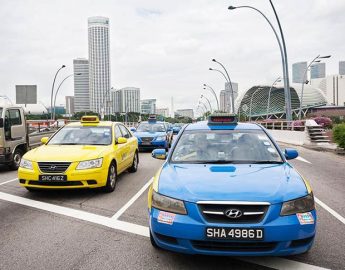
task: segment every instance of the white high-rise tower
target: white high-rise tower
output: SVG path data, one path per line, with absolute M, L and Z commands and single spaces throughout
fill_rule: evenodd
M 109 19 L 104 17 L 90 17 L 88 20 L 88 35 L 89 57 L 89 78 L 90 100 L 90 110 L 95 112 L 100 113 L 104 112 L 106 103 L 109 99 L 110 93 L 110 68 L 109 45 Z

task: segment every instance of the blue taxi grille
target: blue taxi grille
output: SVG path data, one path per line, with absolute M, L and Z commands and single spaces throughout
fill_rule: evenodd
M 243 205 L 233 204 L 235 205 L 227 204 L 199 204 L 199 209 L 202 215 L 207 222 L 214 223 L 258 223 L 262 221 L 266 214 L 268 209 L 269 205 L 249 205 L 247 204 Z M 227 215 L 230 211 L 234 212 L 239 211 L 238 217 L 234 217 L 234 215 Z

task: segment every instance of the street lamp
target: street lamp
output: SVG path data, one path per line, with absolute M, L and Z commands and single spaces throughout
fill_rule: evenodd
M 250 103 L 250 122 L 252 119 L 252 103 L 253 97 L 255 94 L 257 92 L 263 88 L 260 87 L 256 89 L 251 96 Z
M 317 62 L 321 62 L 320 58 L 321 59 L 331 58 L 331 55 L 322 56 L 318 55 L 312 60 L 305 70 L 303 75 L 302 84 L 301 95 L 300 102 L 300 106 L 298 116 L 299 114 L 299 120 L 301 120 L 302 114 L 303 98 L 304 88 L 304 84 L 307 83 L 307 77 L 306 79 L 308 69 L 310 68 L 313 63 Z
M 60 70 L 66 67 L 65 65 L 62 65 L 57 71 L 54 77 L 53 84 L 52 84 L 51 99 L 51 118 L 53 118 L 53 97 L 54 87 L 56 79 L 57 76 Z
M 205 110 L 206 113 L 208 110 L 206 104 L 205 106 L 205 102 L 204 104 L 203 102 L 199 100 L 199 105 L 202 104 L 204 106 Z
M 218 69 L 209 68 L 210 71 L 216 71 L 220 73 L 221 75 L 222 73 L 222 75 L 225 79 L 228 83 L 229 82 L 228 79 L 222 71 Z
M 207 97 L 202 94 L 201 95 L 200 99 L 201 98 L 205 98 L 207 101 L 210 107 L 210 111 L 212 114 L 212 107 L 210 101 Z
M 210 86 L 206 84 L 202 84 L 204 85 L 204 88 L 202 88 L 206 90 L 207 89 L 211 91 L 215 98 L 217 103 L 217 108 L 219 112 L 219 109 L 220 111 L 218 98 L 213 88 Z
M 231 80 L 228 72 L 224 65 L 220 62 L 215 59 L 212 59 L 212 61 L 220 65 L 224 70 L 226 74 L 228 79 L 227 81 L 230 85 L 231 91 L 231 95 L 232 109 L 232 113 L 236 112 L 235 111 L 234 104 L 234 93 Z
M 66 76 L 61 82 L 58 87 L 55 93 L 53 107 L 53 115 L 52 119 L 55 120 L 55 107 L 57 95 L 61 86 L 64 82 L 65 80 L 74 75 L 74 74 L 69 74 L 71 75 Z M 82 74 L 81 73 L 77 73 L 76 75 L 78 76 Z
M 267 106 L 266 115 L 267 113 L 266 119 L 268 119 L 269 110 L 270 100 L 271 91 L 273 87 L 277 82 L 281 82 L 281 78 L 279 76 L 273 83 L 269 90 L 269 92 Z
M 289 74 L 288 65 L 287 54 L 284 36 L 280 22 L 274 6 L 271 0 L 270 1 L 270 3 L 275 14 L 276 19 L 279 27 L 282 42 L 281 42 L 276 30 L 271 22 L 263 12 L 262 12 L 258 9 L 251 6 L 239 6 L 235 7 L 233 6 L 229 6 L 228 9 L 231 10 L 242 8 L 248 8 L 254 10 L 262 15 L 264 18 L 269 24 L 274 33 L 278 43 L 280 49 L 283 72 L 284 86 L 285 106 L 286 118 L 288 121 L 292 121 L 291 96 L 289 82 Z

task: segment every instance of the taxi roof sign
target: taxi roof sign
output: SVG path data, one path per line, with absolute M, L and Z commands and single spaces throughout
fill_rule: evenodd
M 231 124 L 235 124 L 235 126 L 238 122 L 238 120 L 237 115 L 233 114 L 221 113 L 216 113 L 218 114 L 213 114 L 208 117 L 208 125 L 215 125 L 224 124 L 228 125 Z
M 83 116 L 81 119 L 81 123 L 99 123 L 99 117 L 97 116 Z
M 157 120 L 157 118 L 155 114 L 150 114 L 148 118 L 148 122 L 156 122 Z

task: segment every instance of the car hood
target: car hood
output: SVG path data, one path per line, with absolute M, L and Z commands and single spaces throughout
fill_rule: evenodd
M 105 150 L 106 152 L 107 146 L 95 146 L 89 145 L 91 146 L 83 145 L 43 145 L 36 148 L 26 153 L 23 158 L 33 161 L 70 161 L 70 162 L 86 160 L 94 159 L 100 157 Z
M 205 200 L 255 201 L 261 201 L 270 202 L 271 204 L 278 203 L 307 195 L 307 190 L 304 182 L 300 175 L 287 163 L 266 165 L 262 164 L 211 165 L 195 164 L 173 164 L 165 163 L 160 174 L 158 192 L 167 196 L 187 201 L 194 202 Z
M 167 134 L 164 132 L 135 132 L 134 134 L 135 136 L 140 138 L 141 137 L 151 137 L 153 138 L 159 136 L 164 136 Z

